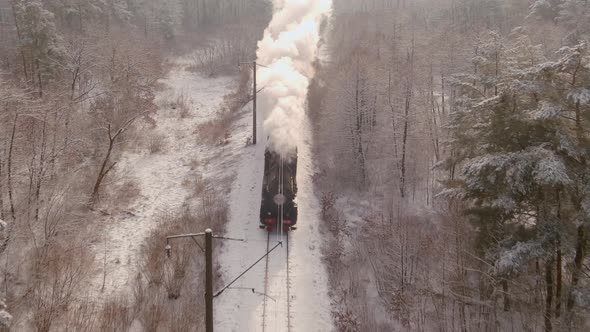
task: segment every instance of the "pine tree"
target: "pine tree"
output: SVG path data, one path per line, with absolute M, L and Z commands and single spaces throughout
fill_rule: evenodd
M 531 6 L 529 17 L 535 17 L 539 19 L 552 21 L 556 20 L 559 13 L 559 6 L 562 0 L 536 0 Z
M 583 0 L 566 0 L 561 4 L 559 6 L 559 12 L 557 17 L 557 21 L 565 26 L 570 32 L 569 38 L 574 44 L 585 38 L 590 37 L 590 2 Z
M 58 22 L 70 28 L 74 27 L 82 32 L 87 21 L 91 19 L 99 18 L 104 13 L 106 6 L 106 0 L 49 0 L 47 3 L 47 9 L 55 14 Z
M 36 82 L 40 96 L 43 96 L 43 85 L 44 81 L 51 78 L 56 71 L 64 50 L 62 46 L 62 40 L 56 29 L 54 19 L 54 14 L 44 8 L 40 1 L 19 0 L 14 4 L 15 15 L 18 27 L 19 41 L 19 49 L 24 59 L 24 66 L 30 68 L 25 71 L 31 72 L 31 81 Z
M 590 108 L 590 54 L 586 44 L 563 48 L 558 52 L 559 60 L 540 63 L 534 63 L 542 59 L 538 50 L 521 36 L 503 53 L 505 60 L 500 63 L 504 70 L 494 80 L 490 80 L 489 70 L 485 69 L 489 59 L 487 50 L 474 60 L 481 65 L 477 74 L 456 76 L 452 82 L 459 95 L 458 106 L 451 119 L 452 143 L 455 152 L 446 164 L 448 168 L 461 165 L 462 170 L 460 178 L 446 183 L 447 189 L 441 194 L 463 200 L 467 205 L 466 211 L 476 227 L 481 253 L 493 266 L 492 274 L 501 279 L 515 277 L 523 271 L 532 259 L 541 259 L 546 262 L 547 280 L 552 280 L 547 289 L 555 282 L 560 290 L 562 279 L 553 280 L 552 265 L 561 259 L 562 245 L 568 245 L 576 251 L 571 287 L 576 290 L 584 256 L 585 232 L 590 218 L 584 202 L 590 202 L 590 171 L 586 162 L 589 156 Z M 553 296 L 548 296 L 545 310 L 546 330 L 551 330 Z M 493 96 L 489 92 L 491 81 L 499 89 Z M 574 307 L 571 290 L 568 299 L 568 312 Z M 486 43 L 495 51 L 494 43 Z M 554 300 L 560 304 L 560 296 Z

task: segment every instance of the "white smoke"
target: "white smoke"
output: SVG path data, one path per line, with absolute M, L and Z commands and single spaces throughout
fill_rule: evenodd
M 260 96 L 262 110 L 264 118 L 264 135 L 269 137 L 269 147 L 283 155 L 289 155 L 295 150 L 300 139 L 301 125 L 305 115 L 305 109 L 308 85 L 313 75 L 312 64 L 316 57 L 320 35 L 320 24 L 323 18 L 331 13 L 332 0 L 273 0 L 275 12 L 262 40 L 258 44 L 257 58 L 260 64 L 266 66 L 259 69 L 259 77 L 260 87 L 265 87 Z

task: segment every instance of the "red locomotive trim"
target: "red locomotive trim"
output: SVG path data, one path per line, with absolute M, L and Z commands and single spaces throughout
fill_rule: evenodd
M 264 224 L 269 225 L 273 225 L 277 224 L 277 219 L 275 218 L 265 218 L 264 220 Z

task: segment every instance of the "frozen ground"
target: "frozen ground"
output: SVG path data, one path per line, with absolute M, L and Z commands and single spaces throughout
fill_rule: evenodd
M 185 70 L 186 64 L 180 59 L 173 63 L 173 68 L 161 82 L 164 86 L 156 97 L 159 108 L 154 117 L 156 128 L 138 123 L 141 136 L 147 140 L 154 137 L 162 141 L 163 147 L 161 152 L 149 153 L 145 141 L 137 151 L 125 153 L 116 168 L 118 181 L 132 180 L 137 182 L 140 190 L 140 197 L 124 212 L 108 216 L 105 221 L 106 225 L 100 238 L 94 246 L 97 261 L 102 262 L 106 254 L 106 272 L 105 287 L 101 294 L 106 297 L 119 294 L 129 290 L 135 275 L 141 246 L 151 230 L 158 226 L 158 217 L 167 212 L 175 212 L 181 207 L 189 193 L 182 183 L 191 172 L 191 168 L 210 158 L 215 151 L 204 144 L 199 143 L 195 130 L 198 124 L 214 118 L 217 110 L 223 100 L 223 96 L 233 89 L 235 79 L 230 77 L 210 78 Z M 187 116 L 181 117 L 179 109 L 172 109 L 171 101 L 175 101 L 179 94 L 183 94 L 188 98 L 189 110 Z M 91 291 L 101 291 L 105 274 L 101 266 L 91 281 Z
M 269 255 L 268 268 L 263 260 L 215 300 L 216 329 L 222 331 L 332 331 L 331 305 L 327 290 L 327 274 L 321 260 L 320 247 L 322 243 L 322 238 L 318 231 L 320 219 L 318 214 L 319 204 L 312 190 L 311 177 L 314 169 L 311 159 L 310 142 L 306 139 L 298 144 L 298 168 L 297 179 L 299 191 L 297 199 L 299 208 L 298 229 L 289 234 L 289 271 L 287 279 L 287 255 L 286 238 L 282 239 L 284 245 L 278 248 Z M 229 241 L 225 243 L 220 258 L 224 282 L 229 282 L 265 254 L 267 247 L 267 232 L 258 228 L 265 147 L 264 134 L 260 134 L 258 145 L 246 148 L 243 152 L 230 198 L 230 218 L 225 236 L 244 239 L 245 243 Z M 269 248 L 273 247 L 281 240 L 281 234 L 271 233 Z M 302 137 L 310 137 L 305 125 L 300 129 L 308 133 Z M 267 278 L 267 288 L 265 288 L 265 278 Z M 259 124 L 259 133 L 263 130 Z
M 156 129 L 146 127 L 139 130 L 151 130 L 150 135 L 161 136 L 165 145 L 160 153 L 151 154 L 144 148 L 124 154 L 117 168 L 117 181 L 136 180 L 141 192 L 140 197 L 124 212 L 105 217 L 104 233 L 94 245 L 97 260 L 102 261 L 106 254 L 105 290 L 101 292 L 104 274 L 102 266 L 96 270 L 91 283 L 91 289 L 104 298 L 129 292 L 138 266 L 137 259 L 143 243 L 151 231 L 158 226 L 158 217 L 166 212 L 178 210 L 185 202 L 189 192 L 181 183 L 190 173 L 195 160 L 206 178 L 219 178 L 234 173 L 235 177 L 228 200 L 230 207 L 230 218 L 225 236 L 247 240 L 243 242 L 225 241 L 218 259 L 223 277 L 214 286 L 218 290 L 262 256 L 267 250 L 267 232 L 258 228 L 258 222 L 265 147 L 261 125 L 259 124 L 259 145 L 244 147 L 245 140 L 250 134 L 250 112 L 243 113 L 233 127 L 232 138 L 221 155 L 218 148 L 212 148 L 198 142 L 194 131 L 198 124 L 213 118 L 225 95 L 234 87 L 234 78 L 205 78 L 184 69 L 187 64 L 180 59 L 162 83 L 165 87 L 158 95 L 159 110 L 155 116 Z M 289 275 L 287 279 L 287 253 L 286 242 L 269 255 L 268 270 L 264 260 L 215 300 L 216 331 L 332 331 L 331 304 L 327 291 L 327 274 L 321 260 L 322 237 L 319 233 L 319 203 L 312 190 L 311 178 L 314 168 L 311 158 L 308 124 L 304 124 L 301 130 L 307 134 L 299 145 L 298 172 L 297 176 L 299 215 L 298 229 L 289 234 Z M 189 116 L 181 118 L 178 110 L 173 110 L 169 102 L 183 92 L 190 100 Z M 270 248 L 281 240 L 279 234 L 271 234 Z M 265 290 L 265 275 L 269 281 Z M 262 315 L 266 299 L 266 313 Z

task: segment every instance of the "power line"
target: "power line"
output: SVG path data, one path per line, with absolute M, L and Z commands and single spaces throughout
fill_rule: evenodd
M 220 295 L 234 283 L 244 275 L 256 265 L 266 257 L 279 246 L 282 246 L 282 242 L 279 242 L 270 250 L 253 264 L 233 280 L 227 285 L 215 294 L 213 297 L 217 297 Z

